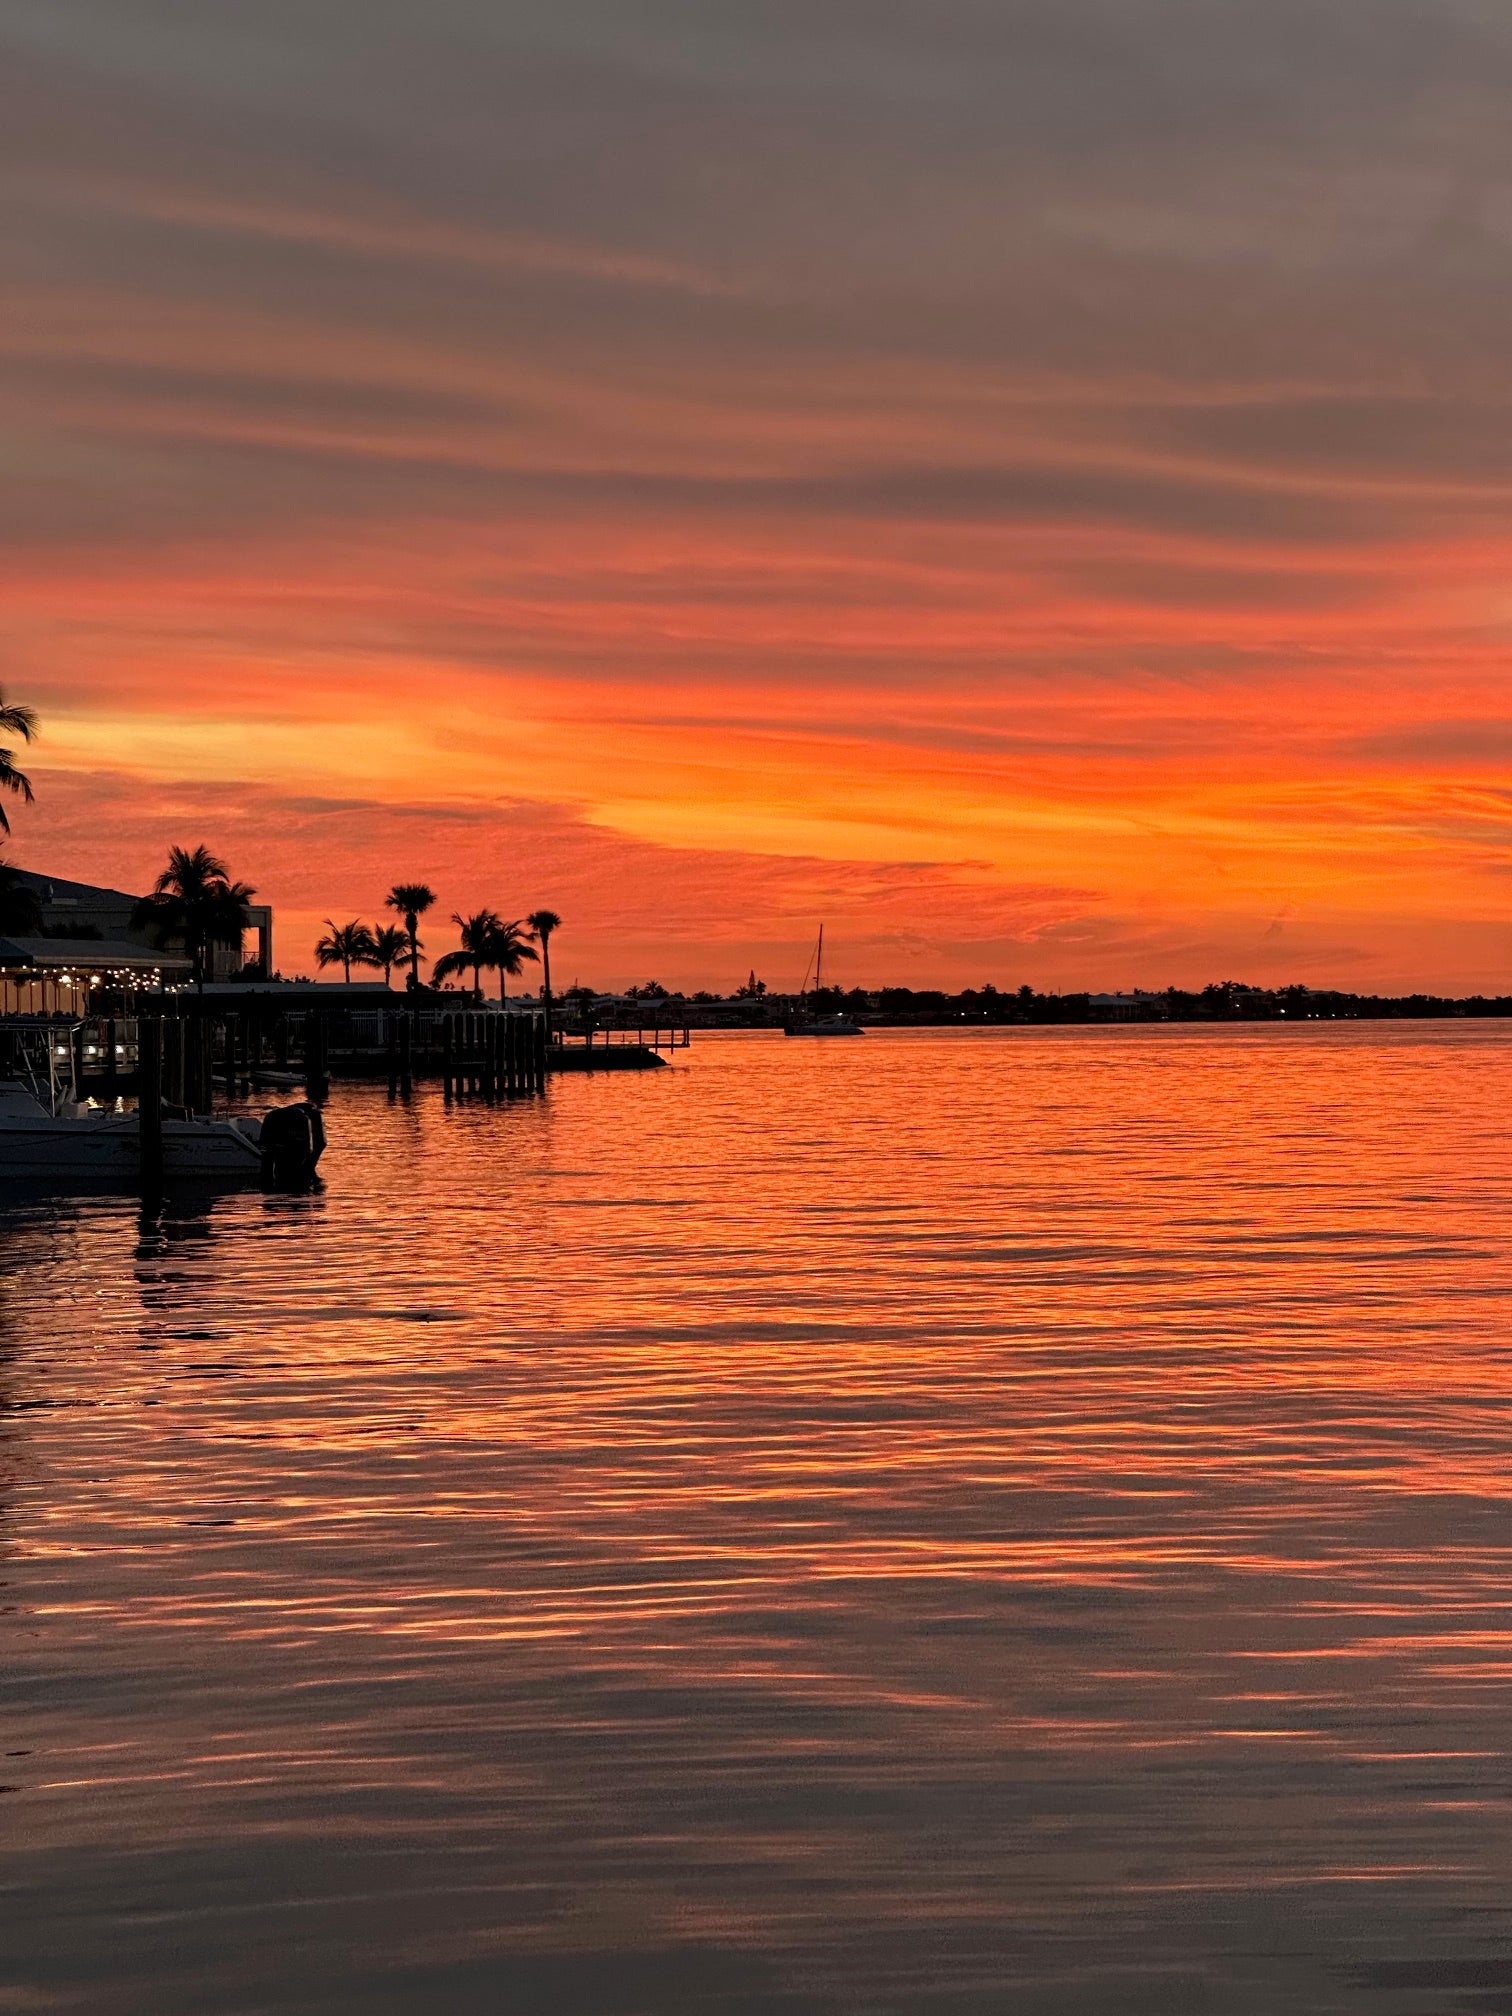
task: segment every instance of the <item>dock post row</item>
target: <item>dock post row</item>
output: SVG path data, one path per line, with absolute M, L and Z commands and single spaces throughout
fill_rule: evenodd
M 536 1014 L 518 1015 L 490 1012 L 445 1013 L 440 1024 L 441 1068 L 446 1099 L 480 1096 L 493 1100 L 544 1088 L 547 1065 L 544 1017 Z
M 323 1099 L 334 1075 L 385 1079 L 394 1095 L 420 1078 L 440 1076 L 447 1097 L 497 1099 L 543 1089 L 549 1066 L 545 1018 L 538 1012 L 502 1012 L 497 1008 L 417 1012 L 406 1006 L 383 1011 L 368 1030 L 354 1028 L 343 1012 L 312 1009 L 270 1012 L 266 1004 L 204 1004 L 183 996 L 137 1004 L 135 1015 L 85 1022 L 71 1036 L 74 1085 L 111 1099 L 138 1091 L 151 1049 L 162 1104 L 169 1113 L 208 1115 L 216 1094 L 232 1095 L 264 1070 L 288 1075 L 276 1083 L 302 1080 L 311 1098 Z

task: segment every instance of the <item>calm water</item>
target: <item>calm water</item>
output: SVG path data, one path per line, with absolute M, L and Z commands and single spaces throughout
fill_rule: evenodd
M 0 1207 L 0 2009 L 117 2011 L 1080 2012 L 1491 2012 L 1512 2010 L 1512 1029 L 1460 1026 L 873 1035 L 850 1045 L 714 1038 L 654 1077 L 572 1080 L 503 1111 L 338 1088 L 322 1196 L 241 1196 L 147 1221 L 120 1199 Z

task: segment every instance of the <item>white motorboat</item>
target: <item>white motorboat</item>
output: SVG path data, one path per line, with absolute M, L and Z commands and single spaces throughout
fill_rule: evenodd
M 59 1098 L 53 1112 L 26 1082 L 0 1080 L 0 1180 L 54 1177 L 137 1180 L 141 1172 L 140 1129 L 137 1114 L 96 1108 L 69 1098 Z M 165 1117 L 162 1121 L 163 1176 L 168 1179 L 259 1180 L 262 1174 L 261 1121 L 251 1116 L 230 1119 Z
M 11 1021 L 3 1027 L 8 1075 L 0 1076 L 0 1181 L 38 1182 L 48 1180 L 137 1186 L 143 1179 L 141 1116 L 114 1105 L 101 1108 L 77 1097 L 73 1029 Z M 162 1180 L 234 1184 L 263 1181 L 279 1186 L 302 1186 L 312 1180 L 325 1142 L 319 1109 L 303 1104 L 273 1110 L 266 1118 L 193 1116 L 180 1109 L 164 1109 L 160 1120 Z
M 824 1016 L 795 1013 L 784 1019 L 785 1034 L 789 1036 L 826 1037 L 859 1036 L 864 1033 L 862 1027 L 852 1018 L 842 1013 Z

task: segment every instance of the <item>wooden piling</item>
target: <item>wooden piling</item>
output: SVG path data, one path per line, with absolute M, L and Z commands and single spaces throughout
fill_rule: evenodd
M 138 1102 L 140 1177 L 144 1191 L 151 1191 L 161 1184 L 163 1169 L 162 1082 L 164 1021 L 161 1017 L 143 1017 L 138 1019 Z
M 311 1098 L 317 1100 L 324 1098 L 328 1089 L 327 1040 L 326 1020 L 322 1014 L 310 1010 L 305 1016 L 304 1054 L 306 1089 Z
M 409 1009 L 400 1010 L 398 1018 L 399 1032 L 399 1062 L 401 1079 L 406 1090 L 410 1087 L 413 1073 L 413 1036 L 412 1019 Z
M 158 1034 L 160 1061 L 160 1097 L 171 1104 L 181 1103 L 179 1077 L 181 1021 L 175 1013 L 161 1017 L 158 1023 Z
M 449 1013 L 441 1017 L 442 1067 L 445 1100 L 449 1103 L 454 1095 L 454 1041 L 453 1018 Z
M 237 1060 L 238 1018 L 234 1013 L 228 1013 L 224 1019 L 223 1027 L 224 1033 L 224 1086 L 228 1098 L 235 1096 L 238 1081 Z
M 212 1045 L 213 1029 L 210 1017 L 202 1012 L 196 1014 L 191 1024 L 194 1071 L 193 1095 L 190 1103 L 195 1114 L 207 1114 L 211 1111 L 213 1095 L 213 1052 Z

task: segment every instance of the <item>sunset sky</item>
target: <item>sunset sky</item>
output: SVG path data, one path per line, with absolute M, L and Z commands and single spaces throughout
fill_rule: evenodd
M 561 910 L 555 977 L 730 987 L 754 964 L 774 986 L 796 985 L 821 919 L 843 981 L 1083 987 L 1241 980 L 1512 990 L 1512 9 L 1477 0 L 353 0 L 0 0 L 0 403 L 4 463 L 0 682 L 45 717 L 10 855 L 23 865 L 139 888 L 173 842 L 209 841 L 278 908 L 282 970 L 306 972 L 321 917 L 372 916 L 391 881 L 424 877 L 451 909 Z

